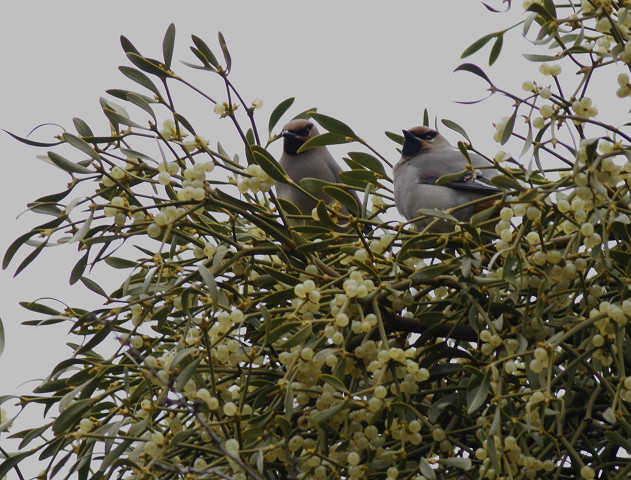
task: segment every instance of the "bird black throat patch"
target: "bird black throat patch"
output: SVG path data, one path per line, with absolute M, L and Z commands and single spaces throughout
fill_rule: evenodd
M 402 155 L 406 157 L 412 157 L 420 153 L 423 147 L 422 143 L 417 137 L 412 134 L 407 134 L 406 135 L 404 131 L 405 139 L 402 150 Z
M 304 143 L 304 139 L 296 136 L 292 133 L 284 135 L 284 149 L 287 154 L 292 155 L 296 155 L 298 150 Z

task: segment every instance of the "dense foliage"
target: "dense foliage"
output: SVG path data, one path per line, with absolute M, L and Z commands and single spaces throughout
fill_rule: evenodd
M 580 3 L 526 0 L 522 33 L 534 42 L 529 59 L 541 67 L 518 95 L 497 87 L 480 67 L 467 63 L 458 68 L 487 80 L 490 93 L 510 99 L 509 114 L 497 123 L 496 141 L 524 149 L 521 156 L 500 152 L 490 161 L 503 173 L 493 181 L 505 191 L 493 207 L 444 235 L 418 231 L 388 213 L 393 203 L 388 162 L 346 124 L 312 110 L 297 115 L 313 119 L 328 131 L 305 146 L 349 143 L 343 182 L 366 196 L 361 213 L 345 189 L 313 180 L 302 183 L 305 189 L 326 189 L 339 203 L 317 206 L 318 224 L 288 225 L 298 211 L 274 197 L 272 185 L 289 180 L 267 148 L 275 138 L 281 118 L 292 119 L 293 98 L 279 103 L 261 131 L 257 100 L 247 100 L 230 81 L 231 58 L 223 36 L 219 35 L 220 60 L 203 40 L 193 36 L 194 67 L 221 78 L 224 90 L 206 94 L 171 69 L 175 31 L 172 25 L 164 37 L 162 61 L 145 57 L 123 36 L 122 45 L 132 66 L 120 67 L 121 72 L 139 85 L 139 92 L 112 90 L 101 103 L 112 130 L 100 135 L 79 119 L 51 145 L 17 138 L 32 145 L 53 149 L 45 158 L 73 177 L 66 190 L 34 200 L 29 209 L 52 218 L 20 237 L 6 252 L 4 268 L 28 245 L 32 248 L 16 269 L 21 272 L 50 244 L 76 244 L 81 255 L 70 278 L 104 296 L 104 305 L 91 311 L 42 303 L 24 303 L 25 308 L 47 315 L 37 325 L 66 322 L 82 341 L 31 395 L 0 397 L 8 405 L 17 400 L 20 409 L 43 403 L 50 419 L 40 427 L 8 434 L 21 440 L 18 453 L 3 452 L 0 477 L 39 457 L 46 466 L 41 478 L 223 478 L 228 479 L 359 478 L 416 479 L 629 478 L 631 467 L 631 376 L 629 272 L 631 268 L 631 139 L 628 125 L 610 125 L 588 97 L 594 76 L 602 70 L 626 109 L 631 90 L 628 75 L 616 73 L 631 63 L 631 18 L 628 1 L 584 0 Z M 185 117 L 201 103 L 177 104 L 171 90 L 175 84 L 187 86 L 234 129 L 244 146 L 240 157 L 226 152 L 217 138 L 205 139 Z M 107 294 L 86 272 L 101 263 L 124 275 L 120 288 Z M 468 57 L 493 42 L 489 63 L 498 61 L 506 30 L 484 36 L 464 52 Z M 56 152 L 73 146 L 75 161 Z M 421 212 L 439 219 L 452 219 L 448 213 Z M 133 107 L 134 119 L 117 101 Z M 452 121 L 443 125 L 467 135 Z M 347 217 L 339 213 L 343 204 L 353 213 Z M 483 225 L 495 233 L 480 236 Z

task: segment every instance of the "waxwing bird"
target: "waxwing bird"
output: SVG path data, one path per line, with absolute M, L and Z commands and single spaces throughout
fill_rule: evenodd
M 327 148 L 323 146 L 317 147 L 298 153 L 298 149 L 308 140 L 319 135 L 318 129 L 312 122 L 302 119 L 295 119 L 285 125 L 280 134 L 284 140 L 283 152 L 279 162 L 290 178 L 298 185 L 303 178 L 314 178 L 333 183 L 340 183 L 339 174 L 342 170 Z M 315 200 L 292 185 L 277 182 L 275 188 L 278 197 L 289 201 L 297 207 L 303 215 L 310 216 L 317 204 Z M 321 199 L 328 204 L 334 199 L 322 191 L 311 192 L 316 199 Z M 355 191 L 348 190 L 353 196 L 361 209 L 361 203 Z M 344 215 L 349 213 L 345 207 L 340 210 Z
M 488 168 L 489 162 L 478 154 L 470 152 L 471 167 L 468 159 L 435 130 L 424 126 L 418 126 L 403 131 L 404 141 L 401 158 L 393 170 L 395 204 L 400 214 L 408 220 L 416 218 L 420 209 L 450 210 L 451 214 L 460 221 L 466 222 L 478 211 L 488 208 L 489 204 L 479 204 L 459 209 L 454 208 L 478 199 L 501 192 L 490 183 L 489 179 L 499 174 L 495 169 Z M 453 225 L 446 221 L 437 221 L 430 230 L 434 232 L 447 232 L 453 230 Z M 462 176 L 445 184 L 436 185 L 436 181 L 442 176 L 463 171 Z M 415 222 L 420 229 L 426 227 L 433 219 L 427 218 Z

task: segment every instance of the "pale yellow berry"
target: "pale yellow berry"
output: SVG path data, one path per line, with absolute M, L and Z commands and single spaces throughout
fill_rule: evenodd
M 349 465 L 358 465 L 360 461 L 360 455 L 356 452 L 350 452 L 347 457 L 347 461 Z
M 226 416 L 234 416 L 237 412 L 238 409 L 235 403 L 231 402 L 226 402 L 223 407 L 223 411 Z
M 82 433 L 89 433 L 94 427 L 94 423 L 93 425 L 92 421 L 87 418 L 82 418 L 79 424 L 79 428 Z
M 162 232 L 161 228 L 155 223 L 151 223 L 147 228 L 147 233 L 149 237 L 153 238 L 157 238 L 161 236 Z
M 581 477 L 587 480 L 589 480 L 595 477 L 595 471 L 590 467 L 586 465 L 582 467 L 581 466 L 580 473 Z
M 543 118 L 547 118 L 551 117 L 554 113 L 554 110 L 552 106 L 548 105 L 543 105 L 540 109 L 540 113 Z

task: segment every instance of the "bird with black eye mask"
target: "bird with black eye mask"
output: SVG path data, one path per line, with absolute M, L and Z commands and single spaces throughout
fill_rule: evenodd
M 291 179 L 298 185 L 303 178 L 313 178 L 332 183 L 340 183 L 339 174 L 342 169 L 325 146 L 320 146 L 298 153 L 299 148 L 308 140 L 319 135 L 318 129 L 312 122 L 302 119 L 295 119 L 285 125 L 280 134 L 283 138 L 283 151 L 279 163 Z M 277 182 L 275 186 L 277 196 L 294 204 L 304 216 L 310 216 L 318 201 L 293 186 L 285 183 Z M 320 199 L 329 205 L 334 199 L 323 191 L 310 192 L 316 199 Z M 347 190 L 355 199 L 361 211 L 361 201 L 354 190 Z M 345 215 L 350 214 L 346 208 L 342 206 L 341 213 Z
M 409 220 L 419 217 L 418 211 L 422 209 L 448 210 L 458 221 L 468 222 L 475 213 L 491 205 L 485 202 L 459 209 L 455 207 L 501 192 L 488 180 L 500 173 L 489 167 L 489 161 L 474 152 L 469 153 L 470 162 L 460 151 L 455 148 L 437 131 L 425 126 L 418 126 L 403 131 L 404 139 L 401 158 L 393 170 L 395 204 L 399 213 Z M 453 225 L 446 221 L 438 221 L 429 229 L 434 232 L 444 232 L 453 231 Z M 441 177 L 459 172 L 464 172 L 462 176 L 444 184 L 437 185 L 436 181 Z M 414 222 L 420 228 L 427 226 L 433 219 L 427 218 Z

